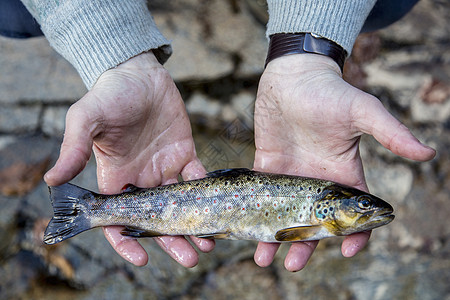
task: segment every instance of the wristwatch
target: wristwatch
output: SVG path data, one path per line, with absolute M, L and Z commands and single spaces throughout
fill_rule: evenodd
M 343 71 L 343 67 L 347 53 L 342 47 L 334 42 L 313 33 L 278 33 L 270 36 L 270 40 L 267 58 L 266 59 L 265 66 L 274 59 L 285 55 L 310 53 L 324 55 L 333 59 L 339 66 L 342 72 Z

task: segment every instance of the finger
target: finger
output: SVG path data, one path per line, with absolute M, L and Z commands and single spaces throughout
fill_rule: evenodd
M 124 228 L 121 226 L 109 226 L 107 227 L 102 227 L 106 238 L 117 253 L 126 260 L 133 264 L 137 266 L 143 266 L 147 264 L 148 260 L 148 256 L 146 252 L 142 246 L 138 243 L 136 239 L 124 236 L 119 232 Z
M 157 244 L 168 254 L 176 261 L 185 267 L 190 268 L 195 266 L 198 262 L 198 254 L 192 246 L 184 237 L 178 236 L 166 236 L 154 238 Z
M 356 105 L 356 109 L 352 108 L 355 116 L 357 116 L 355 121 L 358 127 L 362 132 L 370 134 L 386 148 L 396 154 L 409 159 L 420 161 L 426 161 L 431 159 L 435 156 L 436 151 L 430 147 L 423 144 L 416 138 L 412 134 L 408 128 L 392 116 L 384 107 L 379 100 L 373 97 L 368 97 L 367 101 L 364 102 L 364 105 Z
M 69 110 L 66 119 L 66 127 L 63 141 L 61 148 L 59 157 L 54 167 L 45 174 L 44 179 L 49 186 L 56 186 L 68 182 L 81 172 L 85 167 L 91 155 L 92 143 L 92 139 L 87 128 L 89 126 L 81 115 L 74 114 L 73 110 Z
M 272 263 L 276 253 L 280 245 L 279 243 L 271 243 L 259 242 L 256 250 L 254 256 L 254 260 L 257 265 L 261 267 L 266 267 L 270 265 Z
M 313 253 L 319 241 L 309 241 L 307 242 L 297 242 L 292 244 L 285 259 L 285 264 L 284 262 L 285 267 L 288 271 L 295 272 L 302 270 L 306 265 L 308 261 Z
M 371 231 L 366 231 L 364 232 L 356 233 L 348 236 L 347 235 L 342 244 L 341 249 L 343 256 L 348 257 L 352 257 L 355 255 L 364 248 L 367 244 L 371 234 Z
M 197 157 L 195 157 L 190 163 L 186 164 L 186 165 L 181 172 L 181 174 L 184 180 L 190 180 L 199 179 L 205 177 L 206 172 L 205 168 Z
M 190 236 L 191 241 L 192 241 L 197 248 L 201 251 L 206 253 L 210 252 L 214 249 L 215 245 L 215 240 L 213 239 L 209 239 L 199 238 L 194 236 Z

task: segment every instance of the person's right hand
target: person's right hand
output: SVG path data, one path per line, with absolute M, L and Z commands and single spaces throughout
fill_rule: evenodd
M 97 161 L 97 176 L 100 192 L 108 194 L 119 193 L 122 187 L 130 183 L 140 187 L 150 187 L 177 182 L 179 174 L 186 180 L 204 177 L 205 170 L 196 155 L 189 120 L 181 97 L 173 81 L 166 70 L 158 62 L 152 52 L 150 52 L 141 54 L 102 74 L 92 89 L 69 109 L 66 118 L 66 128 L 59 158 L 55 165 L 45 176 L 45 180 L 49 186 L 60 185 L 70 180 L 83 170 L 93 150 Z M 120 235 L 121 226 L 104 227 L 105 236 L 117 252 L 125 259 L 136 265 L 146 265 L 148 258 L 147 253 L 135 239 Z M 185 267 L 192 267 L 198 263 L 198 253 L 184 237 L 159 237 L 155 240 L 169 255 Z M 194 244 L 202 251 L 207 252 L 213 249 L 214 241 L 191 237 Z

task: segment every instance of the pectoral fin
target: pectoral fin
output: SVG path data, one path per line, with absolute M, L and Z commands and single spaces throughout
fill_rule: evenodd
M 136 237 L 134 238 L 149 237 L 154 237 L 161 236 L 164 235 L 160 233 L 155 231 L 147 230 L 143 230 L 138 228 L 132 227 L 125 227 L 120 233 L 125 236 Z
M 131 193 L 136 192 L 140 190 L 142 190 L 142 188 L 137 187 L 132 184 L 129 183 L 127 184 L 126 185 L 122 187 L 121 192 L 124 193 Z
M 210 239 L 227 239 L 229 236 L 229 232 L 221 232 L 217 233 L 211 233 L 205 234 L 197 235 L 195 236 L 199 238 Z
M 315 236 L 321 229 L 321 226 L 315 225 L 309 226 L 311 225 L 306 225 L 308 226 L 303 226 L 287 228 L 278 231 L 275 235 L 275 239 L 278 241 L 286 242 L 297 241 L 308 240 Z

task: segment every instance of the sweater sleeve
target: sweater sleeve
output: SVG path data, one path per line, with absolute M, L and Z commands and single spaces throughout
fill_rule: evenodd
M 90 89 L 102 73 L 139 54 L 152 49 L 160 63 L 164 63 L 172 53 L 170 43 L 158 30 L 146 5 L 146 0 L 111 1 L 105 0 L 21 0 L 39 23 L 51 46 L 74 66 L 86 85 Z
M 277 33 L 291 33 L 308 32 L 317 34 L 335 42 L 340 45 L 350 54 L 355 40 L 361 29 L 376 0 L 268 0 L 269 20 L 267 27 L 267 36 Z

